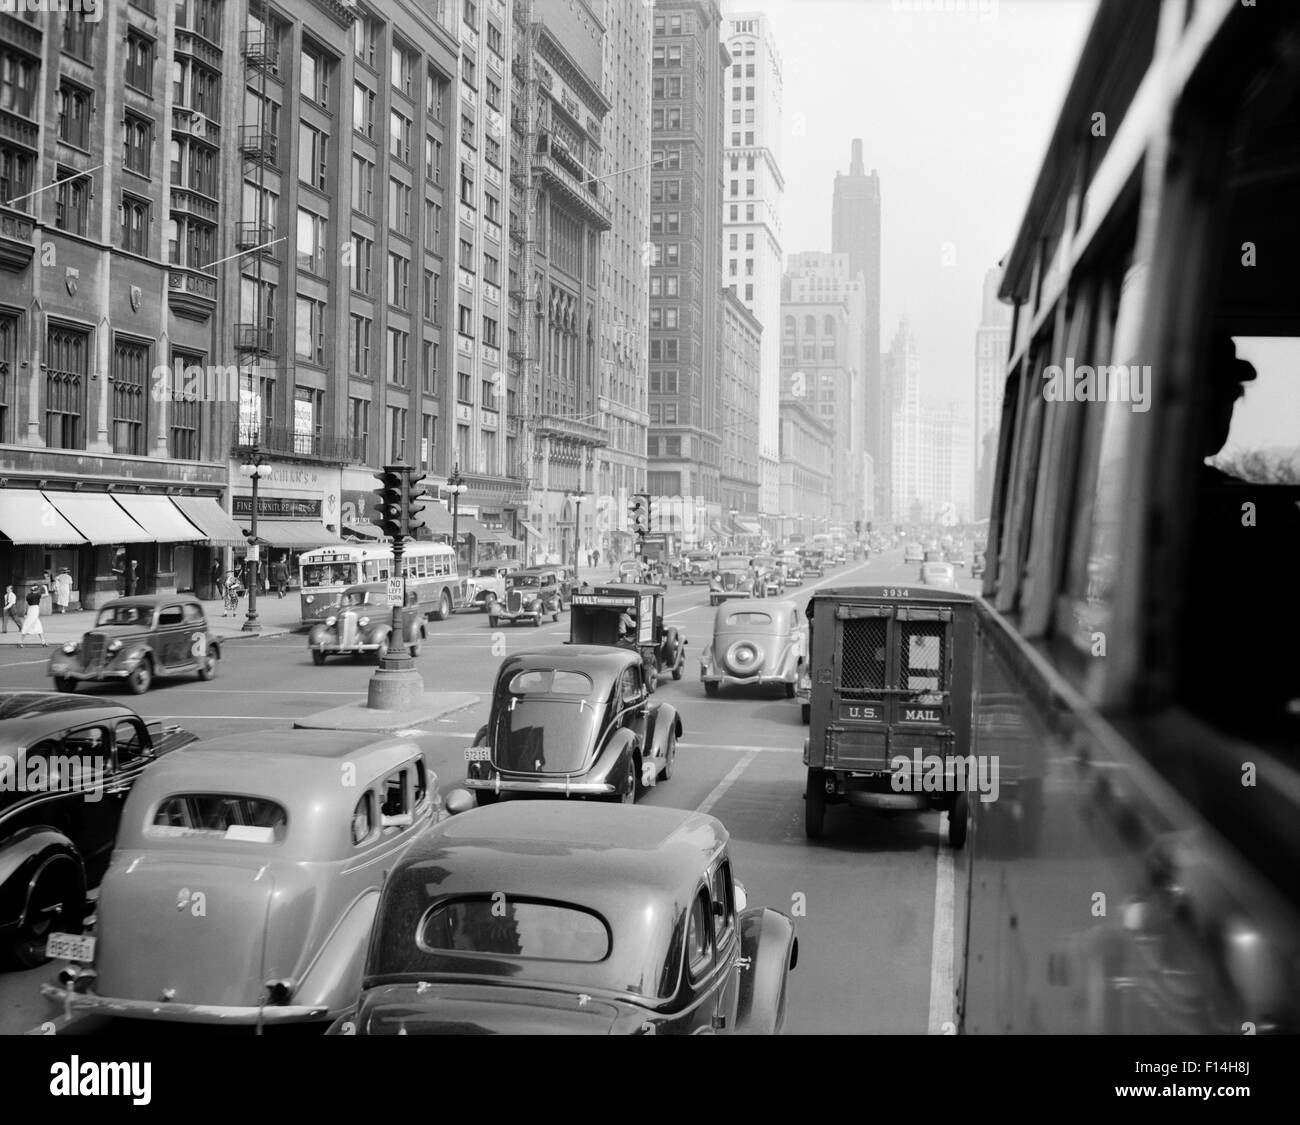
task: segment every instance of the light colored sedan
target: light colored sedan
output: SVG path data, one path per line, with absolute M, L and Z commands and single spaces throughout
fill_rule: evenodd
M 955 570 L 951 564 L 939 562 L 928 562 L 921 565 L 919 577 L 921 584 L 931 586 L 941 586 L 955 589 L 957 585 Z
M 751 599 L 726 602 L 716 612 L 713 640 L 706 646 L 701 658 L 701 679 L 708 695 L 714 696 L 723 684 L 783 684 L 787 698 L 795 698 L 808 657 L 808 627 L 794 600 L 787 599 Z

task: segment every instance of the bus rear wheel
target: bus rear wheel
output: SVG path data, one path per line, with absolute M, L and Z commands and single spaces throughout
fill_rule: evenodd
M 448 591 L 444 588 L 441 594 L 437 610 L 435 610 L 433 615 L 435 620 L 442 621 L 449 619 L 453 611 L 452 599 Z

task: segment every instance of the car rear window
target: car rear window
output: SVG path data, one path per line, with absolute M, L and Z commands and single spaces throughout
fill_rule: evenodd
M 287 821 L 287 813 L 283 806 L 273 801 L 261 798 L 220 794 L 179 794 L 164 799 L 159 805 L 150 824 L 146 828 L 144 835 L 155 838 L 191 838 L 220 839 L 239 842 L 274 843 L 283 840 Z
M 565 670 L 537 669 L 519 672 L 511 679 L 508 690 L 514 694 L 552 694 L 586 696 L 593 690 L 593 682 L 589 676 L 584 673 Z
M 760 611 L 743 611 L 729 614 L 726 619 L 726 625 L 764 625 L 771 624 L 773 619 L 770 614 Z
M 605 959 L 610 951 L 610 935 L 608 926 L 597 914 L 565 904 L 514 899 L 500 893 L 489 896 L 457 899 L 438 904 L 427 913 L 419 926 L 418 945 L 427 952 L 452 951 L 547 960 L 592 963 Z

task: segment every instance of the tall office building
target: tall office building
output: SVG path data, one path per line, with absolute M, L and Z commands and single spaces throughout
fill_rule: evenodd
M 874 169 L 868 174 L 864 169 L 862 140 L 853 139 L 849 174 L 837 174 L 833 190 L 831 251 L 848 255 L 850 275 L 862 273 L 866 306 L 862 366 L 865 393 L 855 425 L 865 433 L 865 447 L 874 464 L 876 516 L 883 522 L 902 517 L 890 513 L 889 506 L 895 491 L 890 477 L 894 463 L 887 450 L 891 442 L 890 417 L 885 401 L 889 396 L 882 382 L 880 354 L 881 234 L 881 188 L 879 176 Z
M 721 293 L 723 307 L 722 424 L 721 507 L 725 512 L 737 512 L 736 520 L 758 511 L 760 480 L 759 427 L 760 423 L 761 355 L 762 326 L 729 287 Z
M 964 404 L 950 400 L 942 403 L 923 405 L 920 417 L 920 457 L 918 488 L 924 519 L 951 525 L 971 519 L 972 473 L 970 416 Z
M 669 0 L 654 7 L 652 61 L 652 155 L 650 219 L 652 254 L 650 275 L 648 491 L 655 497 L 655 510 L 670 517 L 655 528 L 685 534 L 682 518 L 671 513 L 687 504 L 712 528 L 721 517 L 721 366 L 723 331 L 720 299 L 722 247 L 721 142 L 723 69 L 731 60 L 719 40 L 720 16 L 715 0 Z
M 765 15 L 751 12 L 731 14 L 724 22 L 723 34 L 732 60 L 724 81 L 724 238 L 725 285 L 731 289 L 763 326 L 760 351 L 759 458 L 761 477 L 758 508 L 763 529 L 770 537 L 778 533 L 779 497 L 780 308 L 783 258 L 780 206 L 785 185 L 781 170 L 783 82 L 781 62 Z
M 603 126 L 600 178 L 610 194 L 612 231 L 603 238 L 601 261 L 601 366 L 598 408 L 608 443 L 598 451 L 591 511 L 591 538 L 586 546 L 600 548 L 604 556 L 625 550 L 632 538 L 627 513 L 630 496 L 645 489 L 646 471 L 647 403 L 649 194 L 651 149 L 650 109 L 652 14 L 650 6 L 617 0 L 604 0 L 603 91 L 612 107 Z
M 890 519 L 903 523 L 917 523 L 929 518 L 923 502 L 923 492 L 929 491 L 923 483 L 922 447 L 923 443 L 920 383 L 920 359 L 907 317 L 904 315 L 893 338 L 890 351 L 890 396 L 891 464 L 887 467 L 891 484 Z M 881 473 L 877 465 L 877 480 Z
M 976 519 L 987 517 L 991 505 L 992 463 L 988 450 L 996 457 L 997 433 L 1000 421 L 1010 335 L 1011 308 L 998 300 L 997 294 L 1002 272 L 998 267 L 986 272 L 983 287 L 980 324 L 976 331 L 975 362 L 974 415 L 972 439 L 976 493 L 974 503 Z

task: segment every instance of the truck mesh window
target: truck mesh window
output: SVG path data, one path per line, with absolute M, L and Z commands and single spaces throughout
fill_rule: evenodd
M 842 695 L 860 697 L 880 692 L 886 685 L 886 650 L 888 619 L 883 617 L 847 619 L 842 622 L 840 689 Z
M 904 625 L 901 667 L 901 686 L 911 690 L 932 693 L 940 693 L 947 690 L 945 640 L 947 627 L 941 622 L 912 622 Z

